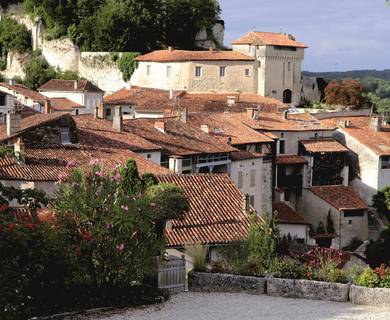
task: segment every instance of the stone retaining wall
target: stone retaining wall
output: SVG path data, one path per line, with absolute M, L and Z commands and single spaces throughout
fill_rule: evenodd
M 370 288 L 352 285 L 351 284 L 350 293 L 350 299 L 351 303 L 355 304 L 364 305 L 379 306 L 383 306 L 390 307 L 390 289 L 384 288 Z
M 273 296 L 297 298 L 302 298 L 316 300 L 324 300 L 329 301 L 344 302 L 348 301 L 349 295 L 349 284 L 332 283 L 308 280 L 297 280 L 289 279 L 271 278 L 267 280 L 267 294 Z
M 190 272 L 188 276 L 189 282 L 189 291 L 214 292 L 229 292 L 233 293 L 242 292 L 253 294 L 265 294 L 265 284 L 266 282 L 264 278 L 253 277 L 234 275 L 228 274 L 208 273 Z

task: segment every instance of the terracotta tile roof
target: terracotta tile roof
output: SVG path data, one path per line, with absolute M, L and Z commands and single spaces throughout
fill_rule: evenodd
M 362 200 L 358 194 L 351 186 L 346 186 L 336 185 L 334 186 L 318 186 L 310 187 L 309 189 L 312 193 L 316 195 L 328 203 L 339 211 L 344 210 L 367 209 L 367 204 Z
M 85 108 L 85 107 L 67 98 L 50 98 L 50 108 L 56 111 L 71 111 L 76 108 Z
M 172 118 L 148 119 L 139 119 L 125 120 L 124 125 L 125 131 L 129 132 L 137 136 L 144 138 L 154 144 L 161 146 L 164 152 L 170 155 L 184 156 L 217 153 L 226 153 L 238 150 L 219 140 L 203 132 L 199 129 L 195 129 L 176 118 Z M 156 121 L 164 123 L 165 128 L 163 132 L 155 128 L 155 123 Z
M 173 112 L 186 107 L 189 113 L 198 112 L 223 112 L 227 111 L 236 112 L 241 112 L 250 107 L 260 107 L 262 111 L 278 111 L 286 108 L 286 106 L 278 100 L 268 97 L 263 97 L 259 95 L 250 93 L 190 93 L 183 91 L 174 91 L 174 99 L 170 99 L 170 92 L 166 90 L 137 87 L 133 87 L 130 89 L 123 88 L 112 94 L 104 97 L 104 104 L 109 105 L 135 105 L 137 110 L 150 111 L 158 111 L 163 112 L 168 109 Z M 227 97 L 235 97 L 236 103 L 231 107 L 227 105 Z
M 301 140 L 300 142 L 306 150 L 307 151 L 312 153 L 329 152 L 348 152 L 349 150 L 342 144 L 338 141 L 334 139 L 330 139 L 322 140 L 312 139 L 314 140 Z
M 307 162 L 304 158 L 298 155 L 292 155 L 280 154 L 276 156 L 276 164 L 306 164 Z
M 241 151 L 232 152 L 230 157 L 232 161 L 237 161 L 254 159 L 263 157 L 263 155 L 258 153 L 254 153 L 246 151 L 243 151 L 239 150 Z
M 40 87 L 39 86 L 38 91 L 49 91 L 72 92 L 99 92 L 103 93 L 103 91 L 95 85 L 94 84 L 87 80 L 78 80 L 77 82 L 77 86 L 75 89 L 75 80 L 67 80 L 51 79 Z
M 253 130 L 244 123 L 246 117 L 244 113 L 198 113 L 194 114 L 189 114 L 187 118 L 187 123 L 198 128 L 207 125 L 210 134 L 226 141 L 230 137 L 232 145 L 236 145 L 254 143 L 267 143 L 274 142 L 274 140 L 260 132 Z
M 118 164 L 124 163 L 127 159 L 131 158 L 135 160 L 140 173 L 150 172 L 156 174 L 168 174 L 168 170 L 152 162 L 145 159 L 141 156 L 128 150 L 122 149 L 89 148 L 74 146 L 54 146 L 48 147 L 30 149 L 26 148 L 25 164 L 18 164 L 13 157 L 0 158 L 0 179 L 7 180 L 40 181 L 58 181 L 60 176 L 70 172 L 71 168 L 67 167 L 68 161 L 75 161 L 76 166 L 86 167 L 92 159 L 99 159 L 103 161 L 104 166 L 107 170 L 111 170 Z
M 141 136 L 128 131 L 119 132 L 112 127 L 112 122 L 104 119 L 95 119 L 93 115 L 89 114 L 83 114 L 85 115 L 72 116 L 76 124 L 78 132 L 78 136 L 80 145 L 108 148 L 112 148 L 127 149 L 135 152 L 144 151 L 160 150 L 162 148 L 157 144 L 149 141 Z
M 245 122 L 247 125 L 256 130 L 273 131 L 320 131 L 327 130 L 332 131 L 336 128 L 334 126 L 330 126 L 322 123 L 316 119 L 308 113 L 300 114 L 288 114 L 287 118 L 286 120 L 282 112 L 260 112 L 258 120 L 252 120 L 246 119 Z
M 5 83 L 0 83 L 0 88 L 3 87 L 16 92 L 42 105 L 44 105 L 44 104 L 47 99 L 48 98 L 36 91 L 32 90 L 25 86 L 20 84 L 15 84 L 13 85 Z
M 219 51 L 215 50 L 203 51 L 172 50 L 171 50 L 159 50 L 140 56 L 135 59 L 138 61 L 169 62 L 186 61 L 254 61 L 254 58 L 252 57 L 236 51 Z
M 58 112 L 60 113 L 43 114 L 39 113 L 37 114 L 33 114 L 26 117 L 23 117 L 23 112 L 22 114 L 21 125 L 21 129 L 15 134 L 10 137 L 7 137 L 6 130 L 6 125 L 0 125 L 0 142 L 7 140 L 10 138 L 17 136 L 25 131 L 42 125 L 48 123 L 55 121 L 56 121 L 62 117 L 66 117 L 71 115 L 66 113 L 62 113 Z M 27 109 L 29 108 L 24 108 Z
M 168 175 L 158 176 L 159 182 L 168 183 L 172 183 L 181 188 L 188 199 L 190 206 L 190 210 L 182 220 L 172 220 L 172 229 L 166 231 L 167 243 L 167 247 L 180 247 L 185 245 L 198 243 L 203 244 L 223 244 L 245 239 L 251 222 L 250 216 L 244 214 L 242 210 L 243 202 L 243 195 L 230 179 L 227 175 L 214 174 L 210 175 Z
M 301 214 L 297 212 L 285 203 L 281 202 L 274 202 L 273 205 L 273 212 L 277 211 L 277 219 L 278 223 L 291 224 L 304 224 L 308 225 L 310 224 Z
M 327 125 L 333 125 L 337 126 L 339 121 L 349 121 L 350 125 L 346 128 L 342 127 L 339 130 L 352 137 L 363 145 L 370 149 L 375 153 L 380 156 L 390 155 L 390 126 L 383 126 L 382 131 L 376 131 L 371 128 L 370 125 L 371 118 L 368 116 L 357 116 L 355 117 L 336 117 L 334 118 L 321 120 L 321 122 Z
M 289 37 L 289 35 L 282 33 L 263 32 L 257 31 L 251 31 L 237 40 L 232 43 L 234 45 L 244 44 L 259 45 L 289 46 L 291 47 L 306 48 L 308 47 L 305 44 L 298 42 L 292 37 Z

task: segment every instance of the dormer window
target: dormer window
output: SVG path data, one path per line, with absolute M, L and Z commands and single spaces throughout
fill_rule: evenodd
M 61 128 L 60 129 L 61 138 L 61 142 L 63 145 L 70 144 L 71 144 L 70 136 L 70 132 L 69 128 L 65 127 Z

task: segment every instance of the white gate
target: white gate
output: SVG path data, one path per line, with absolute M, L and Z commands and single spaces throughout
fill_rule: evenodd
M 171 291 L 184 291 L 185 289 L 186 265 L 185 258 L 183 254 L 182 258 L 172 257 L 172 256 L 166 260 L 162 261 L 160 264 L 158 274 L 158 287 L 161 289 L 168 289 Z

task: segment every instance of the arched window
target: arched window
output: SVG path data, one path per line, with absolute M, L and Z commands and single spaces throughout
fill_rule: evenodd
M 288 89 L 287 89 L 283 91 L 283 103 L 291 103 L 292 101 L 292 91 Z

